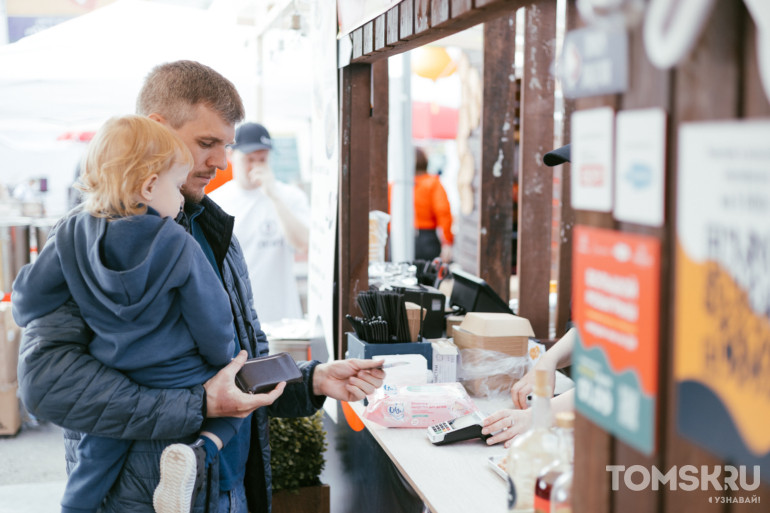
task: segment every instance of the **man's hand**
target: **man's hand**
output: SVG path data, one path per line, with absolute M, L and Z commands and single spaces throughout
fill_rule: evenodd
M 244 418 L 259 407 L 271 405 L 283 393 L 286 383 L 281 381 L 271 392 L 263 394 L 247 394 L 241 391 L 235 384 L 235 376 L 247 360 L 247 352 L 243 349 L 232 361 L 204 384 L 204 388 L 206 392 L 206 417 L 235 417 Z
M 335 360 L 328 363 L 320 364 L 316 367 L 313 376 L 313 394 L 318 395 L 324 395 L 342 401 L 357 401 L 372 393 L 383 384 L 385 373 L 381 368 L 383 362 L 379 361 L 356 359 Z
M 272 170 L 267 163 L 261 163 L 254 166 L 249 173 L 249 179 L 256 187 L 261 187 L 263 191 L 268 197 L 273 198 L 275 191 L 275 178 Z

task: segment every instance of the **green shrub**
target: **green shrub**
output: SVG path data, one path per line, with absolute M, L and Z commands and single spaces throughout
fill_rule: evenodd
M 291 418 L 270 418 L 270 445 L 271 449 L 272 483 L 273 491 L 286 490 L 296 493 L 300 487 L 320 485 L 320 475 L 325 465 L 325 460 L 323 454 L 327 447 L 322 421 L 323 410 L 309 417 Z

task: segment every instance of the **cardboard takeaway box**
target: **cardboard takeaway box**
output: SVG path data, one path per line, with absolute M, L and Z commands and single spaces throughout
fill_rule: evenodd
M 12 318 L 10 302 L 0 302 L 0 385 L 14 383 L 17 379 L 17 369 L 21 331 Z
M 21 416 L 19 404 L 19 400 L 17 396 L 17 383 L 10 384 L 0 384 L 0 435 L 15 435 L 19 430 L 21 426 Z
M 535 337 L 529 319 L 506 313 L 491 313 L 473 312 L 466 314 L 460 326 L 453 326 L 453 339 L 456 346 L 461 350 L 474 348 L 501 352 L 513 356 L 527 356 L 529 337 Z

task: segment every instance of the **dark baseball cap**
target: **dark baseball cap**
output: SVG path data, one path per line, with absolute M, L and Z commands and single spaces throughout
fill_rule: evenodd
M 230 148 L 246 154 L 265 149 L 269 150 L 273 148 L 271 137 L 266 128 L 260 124 L 248 122 L 243 124 L 236 129 L 235 142 Z
M 556 166 L 562 164 L 566 162 L 571 162 L 571 152 L 570 148 L 571 144 L 566 145 L 561 147 L 553 150 L 545 154 L 543 158 L 543 162 L 548 166 Z

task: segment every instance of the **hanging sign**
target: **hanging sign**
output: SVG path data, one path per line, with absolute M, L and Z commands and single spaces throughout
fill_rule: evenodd
M 707 21 L 714 4 L 714 0 L 681 0 L 675 3 L 668 0 L 651 0 L 645 17 L 643 35 L 646 52 L 652 64 L 662 69 L 667 69 L 676 65 L 690 52 Z
M 617 220 L 654 226 L 662 226 L 664 221 L 664 184 L 666 125 L 666 113 L 661 108 L 620 111 L 616 117 L 615 187 L 614 216 Z
M 572 165 L 571 194 L 571 202 L 573 209 L 609 212 L 612 207 L 612 180 L 613 158 L 614 112 L 610 107 L 599 108 L 574 112 L 571 119 L 571 161 Z
M 770 121 L 685 123 L 679 129 L 675 279 L 675 346 L 674 373 L 678 394 L 678 425 L 680 433 L 726 460 L 745 465 L 761 465 L 761 479 L 770 482 L 770 298 L 770 141 Z
M 628 88 L 628 34 L 623 26 L 616 28 L 587 27 L 570 31 L 566 34 L 558 69 L 564 96 L 568 98 L 576 98 L 621 93 Z
M 573 307 L 579 335 L 573 351 L 573 370 L 576 387 L 575 405 L 578 411 L 604 429 L 641 451 L 651 455 L 654 451 L 657 416 L 658 376 L 658 320 L 660 265 L 660 244 L 657 238 L 577 225 L 574 232 L 573 259 Z

